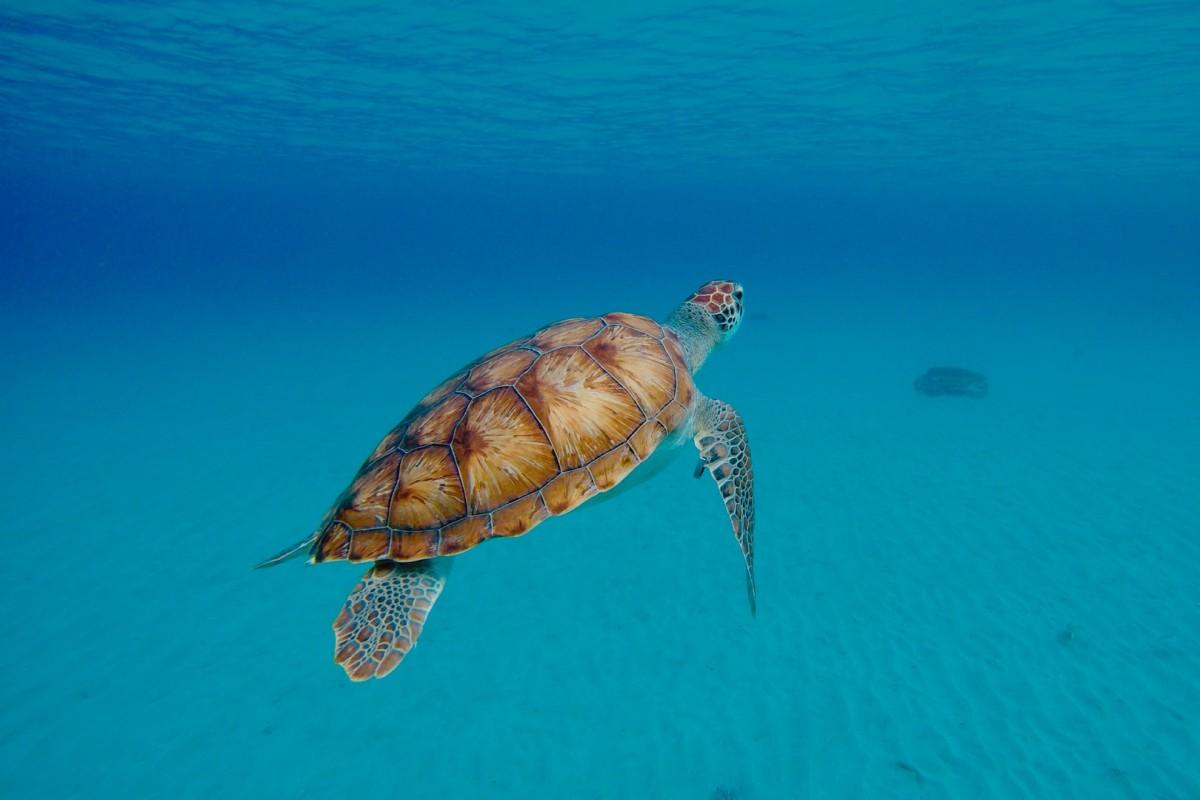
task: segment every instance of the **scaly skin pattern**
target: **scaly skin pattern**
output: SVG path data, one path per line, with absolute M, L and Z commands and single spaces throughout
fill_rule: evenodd
M 692 296 L 689 302 L 701 307 L 709 313 L 724 337 L 727 338 L 736 332 L 742 316 L 742 302 L 743 292 L 740 286 L 731 281 L 713 281 L 698 289 Z
M 700 454 L 701 463 L 696 472 L 698 478 L 706 468 L 716 482 L 730 519 L 734 535 L 743 554 L 747 578 L 748 598 L 752 615 L 756 613 L 756 593 L 754 575 L 754 535 L 755 517 L 753 483 L 753 468 L 748 439 L 741 417 L 728 403 L 707 398 L 700 398 L 696 417 L 694 442 Z
M 415 644 L 422 630 L 427 615 L 444 587 L 445 578 L 433 560 L 404 564 L 382 561 L 374 565 L 350 594 L 342 611 L 333 624 L 335 635 L 335 662 L 342 665 L 351 680 L 360 681 L 375 677 L 383 677 L 395 669 Z

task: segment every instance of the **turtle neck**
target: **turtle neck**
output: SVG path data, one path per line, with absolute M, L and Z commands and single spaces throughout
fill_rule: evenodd
M 689 370 L 693 375 L 697 373 L 711 351 L 717 340 L 716 325 L 711 316 L 704 310 L 689 301 L 684 303 L 669 316 L 665 325 L 676 333 L 682 347 Z

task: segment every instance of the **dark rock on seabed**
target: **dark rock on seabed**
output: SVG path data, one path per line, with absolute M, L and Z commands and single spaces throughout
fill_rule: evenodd
M 917 391 L 930 396 L 951 395 L 978 397 L 986 396 L 988 392 L 988 378 L 980 373 L 961 368 L 951 367 L 936 367 L 929 369 L 914 381 L 914 387 Z

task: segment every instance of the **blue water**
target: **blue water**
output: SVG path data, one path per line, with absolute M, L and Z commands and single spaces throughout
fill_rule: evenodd
M 339 3 L 0 2 L 0 500 L 8 510 L 0 585 L 0 798 L 176 797 L 647 798 L 1200 798 L 1200 62 L 1200 7 L 1189 2 L 729 4 L 450 4 L 402 11 Z M 718 276 L 746 286 L 747 320 L 697 377 L 702 391 L 735 404 L 749 424 L 757 475 L 758 618 L 747 614 L 740 559 L 712 482 L 691 480 L 691 450 L 650 483 L 461 556 L 417 648 L 388 679 L 352 685 L 332 660 L 331 622 L 363 568 L 350 564 L 250 566 L 311 531 L 376 442 L 431 386 L 477 355 L 558 318 L 623 310 L 662 318 L 694 288 Z M 991 379 L 988 398 L 928 398 L 912 391 L 917 374 L 943 364 L 980 370 Z

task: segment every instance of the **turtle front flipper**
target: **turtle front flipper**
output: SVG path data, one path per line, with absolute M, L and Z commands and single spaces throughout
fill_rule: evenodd
M 351 680 L 362 681 L 374 677 L 384 677 L 393 670 L 416 644 L 429 611 L 440 594 L 445 582 L 446 566 L 436 563 L 442 559 L 429 559 L 421 561 L 404 563 L 383 560 L 375 562 L 349 596 L 333 627 L 336 635 L 335 662 L 342 666 Z
M 756 595 L 754 573 L 754 506 L 753 473 L 750 450 L 743 421 L 734 408 L 727 403 L 709 398 L 698 398 L 694 442 L 700 453 L 701 462 L 696 471 L 697 478 L 705 467 L 715 480 L 730 518 L 734 534 L 744 557 L 747 579 L 748 598 L 752 615 L 756 614 Z

